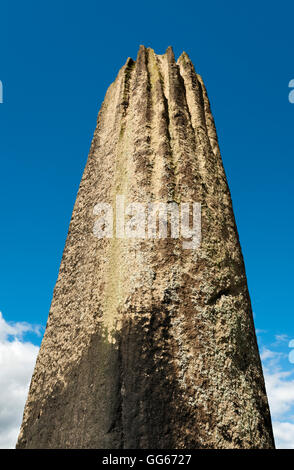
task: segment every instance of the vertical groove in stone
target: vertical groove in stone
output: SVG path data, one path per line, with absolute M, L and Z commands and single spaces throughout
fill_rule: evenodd
M 159 201 L 164 200 L 173 201 L 174 197 L 175 182 L 174 167 L 172 159 L 170 143 L 168 105 L 167 100 L 164 94 L 163 83 L 163 79 L 157 57 L 152 49 L 148 49 L 148 66 L 150 79 L 151 93 L 152 116 L 151 127 L 151 143 L 153 155 L 152 165 L 151 186 L 150 190 L 152 198 Z
M 189 110 L 187 105 L 183 78 L 180 74 L 179 68 L 175 61 L 173 52 L 170 47 L 166 52 L 167 69 L 168 67 L 169 95 L 168 101 L 172 144 L 173 148 L 173 152 L 175 156 L 175 163 L 177 179 L 177 190 L 181 195 L 181 200 L 192 198 L 195 200 L 200 197 L 197 193 L 198 185 L 194 183 L 198 173 L 196 154 L 196 150 L 193 130 Z
M 269 448 L 274 446 L 270 417 L 257 345 L 243 259 L 226 178 L 221 159 L 214 122 L 204 84 L 185 52 L 176 62 L 171 47 L 161 56 L 141 45 L 135 62 L 129 58 L 108 90 L 100 111 L 89 155 L 76 201 L 50 310 L 46 330 L 33 375 L 17 446 L 21 448 L 179 448 Z M 126 202 L 200 202 L 202 206 L 202 241 L 198 250 L 183 250 L 181 239 L 98 239 L 93 236 L 94 206 L 99 202 L 106 202 L 115 207 L 116 195 L 123 195 Z

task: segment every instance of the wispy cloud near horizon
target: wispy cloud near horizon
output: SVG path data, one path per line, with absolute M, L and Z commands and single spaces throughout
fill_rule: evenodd
M 24 322 L 6 322 L 0 311 L 0 448 L 14 448 L 16 443 L 29 386 L 39 347 L 30 342 L 23 339 L 26 334 L 31 333 L 41 336 L 41 327 Z
M 261 349 L 261 358 L 263 366 L 266 388 L 269 402 L 276 445 L 277 448 L 283 448 L 294 449 L 294 368 L 290 363 L 288 359 L 288 352 L 284 351 L 288 344 L 288 335 L 275 335 L 275 341 L 268 346 L 263 345 Z

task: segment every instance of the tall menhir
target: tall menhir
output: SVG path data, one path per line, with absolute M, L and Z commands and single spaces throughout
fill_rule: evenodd
M 274 446 L 270 416 L 255 333 L 244 265 L 229 192 L 206 90 L 186 52 L 176 62 L 171 47 L 162 55 L 156 55 L 152 49 L 140 46 L 136 62 L 129 58 L 108 90 L 99 114 L 97 126 L 74 208 L 45 333 L 32 379 L 17 448 L 151 448 L 155 449 L 230 448 L 270 448 Z M 151 239 L 96 238 L 93 234 L 94 217 L 93 208 L 98 202 L 106 202 L 115 207 L 116 195 L 123 195 L 126 202 L 199 202 L 202 208 L 202 242 L 197 249 L 183 249 L 182 240 L 173 238 Z

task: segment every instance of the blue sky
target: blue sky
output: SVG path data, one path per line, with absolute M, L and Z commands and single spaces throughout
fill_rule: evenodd
M 247 273 L 249 286 L 261 351 L 268 350 L 280 356 L 263 359 L 270 373 L 281 371 L 291 374 L 294 367 L 288 360 L 288 341 L 294 337 L 292 297 L 293 279 L 293 140 L 294 105 L 289 102 L 289 81 L 294 78 L 293 36 L 294 2 L 221 2 L 169 1 L 113 2 L 53 0 L 49 2 L 27 1 L 1 1 L 0 60 L 0 79 L 3 85 L 3 102 L 0 106 L 0 156 L 1 172 L 0 199 L 1 219 L 0 242 L 0 308 L 6 321 L 45 325 L 79 182 L 85 165 L 98 111 L 107 88 L 128 56 L 135 58 L 140 44 L 151 47 L 161 54 L 171 44 L 177 57 L 185 49 L 207 86 L 217 129 L 225 168 L 230 186 Z M 38 345 L 42 339 L 32 330 L 26 340 Z M 287 411 L 293 424 L 294 407 Z

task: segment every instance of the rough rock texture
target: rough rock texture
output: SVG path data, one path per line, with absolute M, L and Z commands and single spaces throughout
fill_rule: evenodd
M 141 45 L 136 62 L 129 58 L 108 90 L 100 112 L 88 160 L 77 196 L 47 325 L 31 384 L 17 448 L 32 448 L 269 448 L 274 447 L 270 416 L 254 328 L 243 260 L 213 119 L 205 87 L 185 52 L 176 63 L 171 47 L 161 56 Z M 93 236 L 94 204 L 103 201 L 114 205 L 116 194 L 123 194 L 128 202 L 167 201 L 202 202 L 202 243 L 197 250 L 184 250 L 179 239 L 98 239 Z

